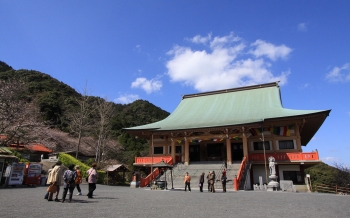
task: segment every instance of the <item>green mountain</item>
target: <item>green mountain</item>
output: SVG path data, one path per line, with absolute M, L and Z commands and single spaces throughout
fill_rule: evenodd
M 38 71 L 22 69 L 16 70 L 4 62 L 0 61 L 0 80 L 5 81 L 9 81 L 14 80 L 19 81 L 23 81 L 27 88 L 26 96 L 23 96 L 27 102 L 34 106 L 35 110 L 39 112 L 37 115 L 39 120 L 49 128 L 64 132 L 74 136 L 70 131 L 70 124 L 69 114 L 73 110 L 79 107 L 74 99 L 83 98 L 81 94 L 71 87 L 47 74 L 42 73 Z M 124 105 L 113 103 L 114 112 L 110 120 L 111 122 L 110 139 L 117 141 L 122 147 L 114 157 L 124 164 L 131 164 L 135 155 L 142 155 L 147 151 L 146 140 L 140 139 L 136 139 L 123 131 L 123 128 L 155 122 L 163 119 L 167 117 L 169 113 L 144 100 L 137 100 L 132 103 Z M 90 128 L 85 131 L 84 136 L 97 139 L 95 128 Z M 96 112 L 90 116 L 92 123 L 97 116 Z M 92 101 L 98 101 L 99 97 L 90 96 Z M 61 150 L 57 148 L 58 152 Z

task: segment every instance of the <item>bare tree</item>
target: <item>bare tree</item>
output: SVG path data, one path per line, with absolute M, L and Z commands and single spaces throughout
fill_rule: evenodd
M 96 162 L 98 162 L 103 161 L 103 157 L 105 154 L 105 149 L 106 141 L 110 132 L 111 127 L 110 124 L 111 118 L 113 114 L 114 110 L 113 104 L 112 102 L 108 102 L 108 98 L 101 99 L 103 98 L 98 98 L 97 101 L 96 109 L 98 113 L 97 132 L 98 137 L 98 141 L 96 151 Z M 102 154 L 102 159 L 101 157 Z
M 335 178 L 336 184 L 343 187 L 347 187 L 350 186 L 350 167 L 340 163 L 334 163 L 334 167 L 338 170 L 335 171 Z
M 10 141 L 15 141 L 19 146 L 20 140 L 24 140 L 29 141 L 31 140 L 29 132 L 34 126 L 39 125 L 32 113 L 34 109 L 34 105 L 30 104 L 27 98 L 26 99 L 27 88 L 26 84 L 20 80 L 10 79 L 12 80 L 0 80 L 0 134 L 6 135 L 5 139 L 2 143 L 6 144 Z
M 90 98 L 91 98 L 87 93 L 87 84 L 86 84 L 83 91 L 82 96 L 79 98 L 75 98 L 75 102 L 78 106 L 77 108 L 73 109 L 73 113 L 72 111 L 68 116 L 70 121 L 70 130 L 78 135 L 78 143 L 76 147 L 76 157 L 77 159 L 79 154 L 80 148 L 81 140 L 83 132 L 90 126 L 89 118 L 94 111 L 94 108 L 92 103 L 91 105 Z

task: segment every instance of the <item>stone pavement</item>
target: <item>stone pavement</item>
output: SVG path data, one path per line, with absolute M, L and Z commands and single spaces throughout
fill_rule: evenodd
M 28 187 L 0 188 L 0 217 L 12 218 L 29 217 L 33 217 L 37 218 L 44 217 L 96 217 L 100 218 L 105 217 L 150 217 L 154 218 L 177 217 L 193 218 L 198 217 L 270 217 L 274 218 L 287 217 L 322 217 L 326 218 L 333 217 L 350 217 L 350 196 L 337 195 L 331 194 L 309 193 L 270 192 L 260 191 L 241 191 L 235 192 L 231 191 L 226 193 L 219 192 L 213 193 L 204 192 L 200 193 L 197 186 L 190 192 L 184 192 L 184 190 L 161 191 L 152 191 L 147 188 L 133 188 L 117 186 L 111 186 L 97 185 L 96 193 L 95 199 L 88 199 L 86 195 L 80 196 L 73 195 L 73 203 L 49 202 L 43 198 L 47 187 L 40 186 L 36 187 Z M 83 194 L 87 193 L 87 185 L 82 185 Z

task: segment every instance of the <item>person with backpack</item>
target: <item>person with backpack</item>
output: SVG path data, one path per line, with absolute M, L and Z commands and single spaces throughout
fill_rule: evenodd
M 68 170 L 65 171 L 63 176 L 64 184 L 64 190 L 62 196 L 62 203 L 64 203 L 66 199 L 66 196 L 69 189 L 69 198 L 68 202 L 70 203 L 72 199 L 73 192 L 75 187 L 75 182 L 77 175 L 75 169 L 74 171 L 74 166 L 75 165 L 71 164 L 68 166 Z

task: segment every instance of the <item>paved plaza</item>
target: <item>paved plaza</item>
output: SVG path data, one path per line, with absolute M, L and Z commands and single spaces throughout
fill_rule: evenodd
M 158 190 L 154 191 L 147 188 L 133 188 L 117 186 L 111 186 L 97 185 L 94 199 L 88 199 L 86 195 L 78 196 L 74 194 L 72 203 L 48 202 L 44 197 L 47 187 L 40 186 L 36 187 L 28 187 L 0 188 L 0 217 L 14 217 L 18 218 L 23 217 L 33 217 L 37 218 L 44 217 L 95 217 L 99 218 L 106 217 L 150 217 L 154 218 L 177 217 L 193 218 L 198 217 L 270 217 L 274 218 L 287 217 L 322 217 L 326 218 L 335 217 L 350 217 L 350 196 L 329 194 L 311 193 L 268 192 L 262 191 L 244 191 L 221 193 L 222 192 L 210 193 L 206 191 L 202 193 L 197 189 L 192 189 L 192 192 L 184 192 L 184 190 L 170 190 L 166 191 Z M 87 193 L 87 185 L 82 185 L 83 194 Z

